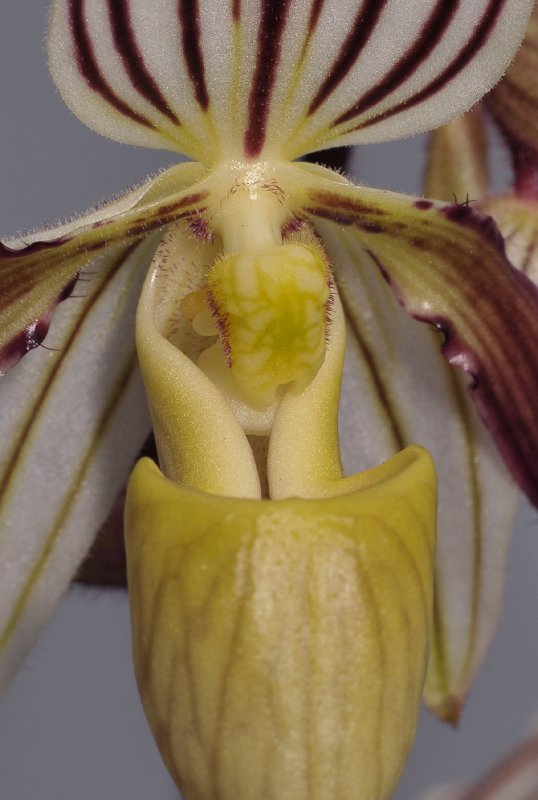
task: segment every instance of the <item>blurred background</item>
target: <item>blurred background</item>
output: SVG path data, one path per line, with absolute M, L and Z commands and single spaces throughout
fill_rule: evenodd
M 145 722 L 134 684 L 130 655 L 130 636 L 126 593 L 119 591 L 101 591 L 76 587 L 69 592 L 0 705 L 0 800 L 169 800 L 179 797 L 163 766 Z M 1 124 L 0 129 L 0 233 L 7 235 L 62 219 L 114 194 L 175 160 L 169 154 L 113 144 L 86 129 L 63 105 L 49 79 L 44 48 L 49 0 L 29 0 L 4 5 L 0 17 Z M 538 516 L 522 502 L 508 565 L 507 590 L 500 628 L 489 657 L 473 689 L 458 731 L 448 728 L 424 711 L 415 748 L 394 800 L 413 800 L 440 783 L 465 784 L 480 775 L 538 725 Z M 367 146 L 353 153 L 351 172 L 364 183 L 419 195 L 424 139 L 418 137 L 403 143 Z M 492 166 L 499 186 L 509 175 L 508 158 L 499 142 L 494 146 Z

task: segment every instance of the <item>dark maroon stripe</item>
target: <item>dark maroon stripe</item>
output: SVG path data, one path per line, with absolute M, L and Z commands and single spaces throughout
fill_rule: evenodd
M 347 120 L 364 112 L 381 101 L 412 75 L 428 57 L 441 40 L 452 21 L 455 14 L 461 4 L 461 0 L 438 0 L 426 23 L 418 33 L 415 42 L 386 74 L 339 118 L 338 122 Z
M 202 52 L 198 0 L 178 0 L 178 13 L 181 29 L 182 47 L 190 79 L 194 87 L 196 100 L 204 112 L 209 107 L 209 98 L 205 78 L 205 71 Z
M 67 243 L 73 239 L 73 235 L 68 235 L 64 234 L 56 239 L 47 241 L 39 241 L 24 245 L 24 247 L 11 247 L 7 244 L 0 242 L 0 261 L 5 260 L 11 261 L 20 258 L 26 258 L 28 253 L 53 248 Z
M 341 47 L 338 56 L 329 69 L 326 77 L 310 105 L 308 114 L 314 113 L 348 74 L 356 62 L 373 32 L 386 5 L 388 0 L 365 0 L 356 16 L 352 27 Z
M 125 69 L 134 88 L 160 112 L 177 125 L 179 120 L 168 104 L 155 80 L 146 68 L 143 56 L 138 45 L 133 27 L 129 9 L 129 0 L 108 0 L 109 16 L 115 45 L 121 57 Z
M 315 0 L 312 4 L 308 26 L 308 37 L 310 38 L 313 34 L 316 28 L 325 0 Z
M 257 157 L 261 151 L 265 140 L 267 122 L 272 92 L 276 78 L 281 52 L 282 41 L 290 0 L 262 0 L 262 12 L 258 31 L 256 64 L 248 104 L 248 122 L 244 138 L 244 147 L 247 157 Z
M 84 0 L 68 0 L 69 23 L 75 50 L 76 62 L 80 73 L 90 88 L 97 93 L 107 102 L 123 115 L 140 124 L 153 129 L 155 128 L 152 122 L 134 110 L 119 97 L 115 93 L 104 77 L 98 65 L 87 27 L 84 11 Z
M 241 0 L 232 0 L 232 17 L 234 22 L 238 22 L 241 14 Z
M 310 14 L 307 26 L 307 33 L 304 39 L 302 48 L 299 60 L 299 64 L 302 64 L 307 54 L 310 43 L 318 24 L 325 1 L 326 0 L 314 0 L 310 10 Z
M 389 109 L 361 123 L 350 130 L 357 130 L 365 128 L 415 106 L 434 95 L 461 72 L 485 45 L 501 14 L 506 4 L 506 0 L 491 0 L 479 24 L 476 28 L 471 38 L 444 70 L 432 81 L 419 92 Z M 353 117 L 353 113 L 346 112 L 333 122 L 333 125 L 338 125 Z

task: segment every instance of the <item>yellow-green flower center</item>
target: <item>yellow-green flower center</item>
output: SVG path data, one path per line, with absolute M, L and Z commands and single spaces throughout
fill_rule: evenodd
M 316 374 L 323 361 L 327 334 L 327 306 L 330 296 L 330 272 L 325 254 L 317 244 L 290 243 L 253 249 L 222 257 L 213 266 L 208 277 L 210 301 L 217 320 L 226 358 L 239 387 L 254 405 L 267 406 L 273 401 L 278 387 L 293 382 L 300 388 L 304 388 Z

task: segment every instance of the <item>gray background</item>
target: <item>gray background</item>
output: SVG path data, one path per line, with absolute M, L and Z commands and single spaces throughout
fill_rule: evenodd
M 0 800 L 164 800 L 178 796 L 162 765 L 144 721 L 132 678 L 127 603 L 123 593 L 75 589 L 70 592 L 21 670 L 0 709 Z M 43 43 L 49 0 L 22 0 L 5 5 L 0 15 L 0 101 L 1 105 L 0 154 L 2 189 L 0 197 L 0 231 L 5 235 L 63 218 L 113 194 L 172 161 L 168 154 L 113 144 L 86 130 L 63 106 L 50 81 L 46 67 Z M 472 693 L 459 731 L 450 730 L 424 713 L 415 750 L 396 796 L 397 800 L 411 800 L 436 783 L 469 780 L 483 772 L 538 722 L 538 581 L 538 529 L 536 513 L 522 506 L 508 568 L 506 601 L 498 637 Z M 354 156 L 354 171 L 366 183 L 415 193 L 420 191 L 418 174 L 423 142 L 418 138 L 398 145 L 366 147 Z M 499 145 L 492 156 L 497 175 L 506 175 L 506 158 Z

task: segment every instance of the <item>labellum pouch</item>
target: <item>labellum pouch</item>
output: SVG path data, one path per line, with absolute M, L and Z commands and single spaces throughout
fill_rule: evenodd
M 145 710 L 166 764 L 187 800 L 378 800 L 391 795 L 413 741 L 428 652 L 431 617 L 436 499 L 434 469 L 428 453 L 413 446 L 373 471 L 361 489 L 337 497 L 270 501 L 221 497 L 183 488 L 163 476 L 147 458 L 137 465 L 129 485 L 126 515 L 128 565 L 136 675 Z

